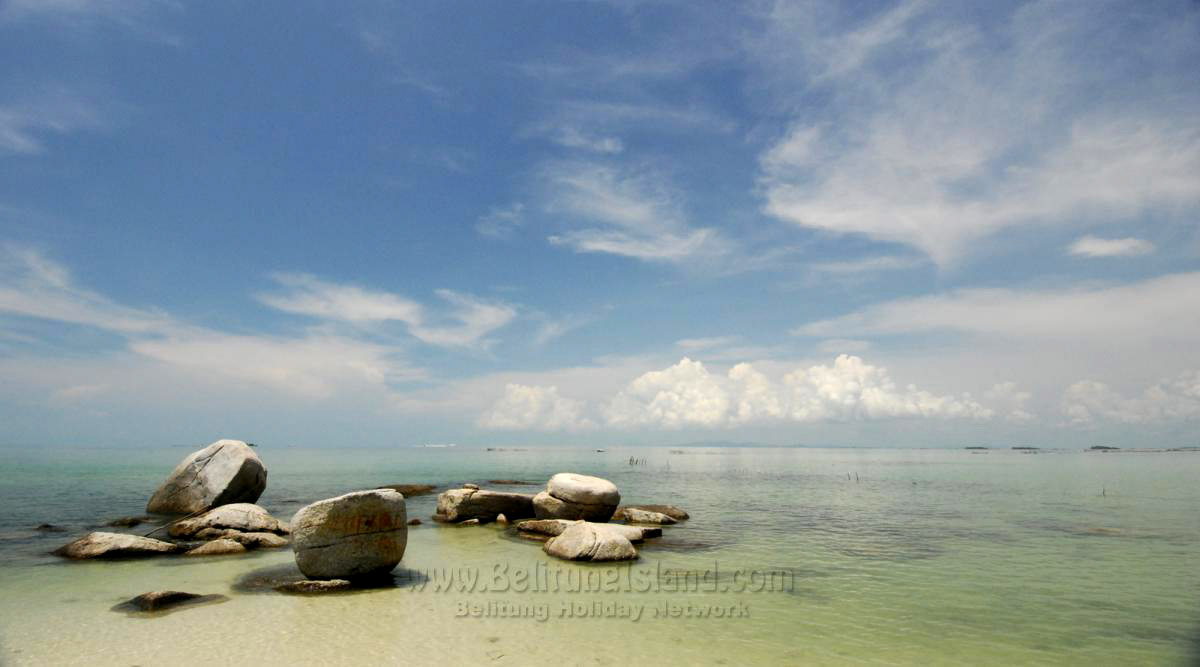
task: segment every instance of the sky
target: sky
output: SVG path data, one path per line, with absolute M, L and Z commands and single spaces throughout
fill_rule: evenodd
M 228 437 L 281 446 L 532 445 L 663 445 L 703 441 L 818 446 L 1200 446 L 1200 5 L 1194 2 L 686 2 L 190 3 L 163 1 L 0 0 L 0 444 L 20 447 L 197 444 Z

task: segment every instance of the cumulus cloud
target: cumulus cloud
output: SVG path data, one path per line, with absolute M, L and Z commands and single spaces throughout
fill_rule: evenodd
M 508 383 L 505 388 L 504 395 L 486 412 L 481 416 L 479 422 L 482 427 L 501 430 L 576 430 L 594 426 L 593 422 L 583 416 L 584 402 L 560 396 L 556 386 L 537 386 L 514 383 Z
M 968 396 L 939 396 L 911 385 L 899 388 L 884 368 L 872 366 L 855 356 L 840 355 L 831 366 L 820 365 L 796 369 L 776 382 L 747 363 L 734 365 L 725 377 L 711 373 L 699 362 L 686 358 L 666 369 L 646 373 L 634 380 L 614 398 L 605 410 L 608 424 L 619 427 L 650 426 L 672 429 L 688 426 L 711 427 L 777 420 L 805 423 L 831 421 L 860 421 L 909 417 L 989 419 L 995 414 Z
M 916 247 L 940 264 L 955 262 L 980 238 L 1017 226 L 1078 224 L 1079 219 L 1124 221 L 1152 210 L 1168 221 L 1174 212 L 1194 209 L 1200 195 L 1200 122 L 1191 110 L 1198 103 L 1193 75 L 1179 65 L 1200 55 L 1200 48 L 1187 33 L 1196 29 L 1196 13 L 1181 9 L 1180 15 L 1132 21 L 1121 4 L 1070 8 L 1055 3 L 1030 3 L 985 22 L 950 11 L 927 11 L 928 3 L 907 2 L 847 29 L 840 5 L 813 6 L 778 3 L 768 17 L 766 33 L 751 46 L 774 78 L 793 79 L 771 90 L 818 91 L 831 100 L 828 117 L 808 113 L 760 154 L 766 213 L 804 227 L 855 234 Z M 1152 41 L 1163 46 L 1151 53 L 1140 45 Z M 1131 78 L 1130 70 L 1149 74 Z
M 1200 371 L 1191 371 L 1172 378 L 1162 380 L 1146 388 L 1138 396 L 1126 397 L 1104 383 L 1091 380 L 1084 380 L 1071 385 L 1064 394 L 1062 404 L 1063 412 L 1072 424 L 1090 424 L 1099 421 L 1138 424 L 1179 419 L 1194 419 L 1200 417 Z
M 1027 411 L 1026 407 L 1032 397 L 1032 393 L 1019 389 L 1017 383 L 1011 381 L 996 384 L 983 395 L 988 404 L 1003 414 L 1007 420 L 1018 422 L 1026 422 L 1035 419 L 1034 415 Z
M 1068 251 L 1073 255 L 1095 258 L 1110 257 L 1135 256 L 1149 254 L 1155 250 L 1155 245 L 1147 240 L 1129 237 L 1125 238 L 1107 239 L 1087 235 L 1078 239 L 1069 246 Z

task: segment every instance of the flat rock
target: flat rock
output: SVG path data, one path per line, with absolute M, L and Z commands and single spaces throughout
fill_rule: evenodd
M 407 521 L 405 499 L 400 493 L 389 488 L 355 492 L 317 502 L 298 510 L 291 523 L 294 554 L 298 568 L 310 579 L 351 579 L 381 574 L 391 571 L 402 559 L 407 542 Z
M 228 530 L 243 532 L 262 532 L 287 533 L 287 526 L 273 517 L 262 507 L 249 503 L 236 503 L 217 507 L 194 518 L 181 520 L 170 525 L 167 532 L 173 537 L 190 537 L 196 535 L 205 529 Z
M 613 515 L 613 520 L 623 520 L 625 510 L 630 509 L 634 509 L 660 513 L 679 521 L 687 520 L 691 517 L 688 512 L 681 508 L 673 505 L 651 504 L 640 504 L 619 507 Z
M 482 522 L 494 521 L 498 514 L 504 514 L 509 520 L 534 517 L 533 496 L 526 494 L 461 488 L 448 490 L 439 495 L 435 518 L 440 521 L 454 523 L 470 519 L 478 519 Z
M 655 527 L 633 526 L 620 524 L 590 523 L 596 530 L 608 531 L 621 536 L 633 543 L 641 542 L 648 538 L 662 536 L 662 529 Z M 561 534 L 569 527 L 577 524 L 589 522 L 556 519 L 524 521 L 516 525 L 519 531 L 553 537 Z
M 303 580 L 290 582 L 279 585 L 273 588 L 279 592 L 293 594 L 315 594 L 346 591 L 353 589 L 354 585 L 349 579 L 329 579 L 327 580 Z
M 155 539 L 133 535 L 105 532 L 93 532 L 60 548 L 53 553 L 62 557 L 74 559 L 109 558 L 134 558 L 176 553 L 184 549 L 178 545 Z
M 631 541 L 618 531 L 608 530 L 611 526 L 586 522 L 577 522 L 567 527 L 561 534 L 548 540 L 543 546 L 543 550 L 549 555 L 566 560 L 599 562 L 629 560 L 637 558 L 638 554 Z
M 663 513 L 644 510 L 636 508 L 627 508 L 623 515 L 624 520 L 629 523 L 644 524 L 667 525 L 678 523 L 675 519 Z
M 576 503 L 560 499 L 543 490 L 534 496 L 533 500 L 534 512 L 535 517 L 539 519 L 549 519 L 582 520 L 594 522 L 607 522 L 611 517 L 616 505 L 593 505 Z
M 387 485 L 382 485 L 376 488 L 385 488 L 394 490 L 400 493 L 407 498 L 417 496 L 430 494 L 437 488 L 435 485 L 425 484 L 391 484 Z
M 289 543 L 287 538 L 272 533 L 260 532 L 253 532 L 245 533 L 233 532 L 224 538 L 238 543 L 248 549 L 271 548 L 277 548 L 286 547 Z
M 152 496 L 147 506 L 147 512 L 166 514 L 189 514 L 231 503 L 254 503 L 266 487 L 267 469 L 254 451 L 244 441 L 230 440 L 219 440 L 189 455 L 179 464 Z
M 144 593 L 112 607 L 112 611 L 129 612 L 156 612 L 172 610 L 180 607 L 228 601 L 226 596 L 217 594 L 203 595 L 177 591 L 155 591 Z
M 204 556 L 227 555 L 245 553 L 248 549 L 242 544 L 229 538 L 220 538 L 208 542 L 185 553 L 186 556 Z

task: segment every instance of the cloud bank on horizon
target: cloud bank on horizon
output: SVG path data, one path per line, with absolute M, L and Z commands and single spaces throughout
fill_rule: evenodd
M 954 444 L 985 442 L 1192 444 L 1200 408 L 1200 121 L 1200 9 L 1193 3 L 994 3 L 978 6 L 920 0 L 858 4 L 782 1 L 748 3 L 519 3 L 513 6 L 312 8 L 292 14 L 165 3 L 11 2 L 0 10 L 0 285 L 0 438 L 10 443 L 202 440 L 227 427 L 300 444 L 459 442 L 599 443 L 745 439 L 777 444 Z

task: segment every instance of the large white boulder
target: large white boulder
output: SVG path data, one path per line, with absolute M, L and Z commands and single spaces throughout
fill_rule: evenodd
M 189 455 L 174 470 L 167 479 L 154 493 L 147 506 L 149 512 L 167 514 L 189 514 L 231 503 L 254 503 L 266 487 L 267 469 L 255 452 L 244 441 L 230 440 L 219 440 Z
M 558 473 L 549 480 L 546 490 L 533 497 L 534 514 L 539 519 L 552 519 L 583 520 L 595 522 L 608 522 L 620 502 L 620 494 L 617 488 L 611 481 L 596 477 L 570 473 Z
M 355 492 L 317 502 L 298 510 L 291 522 L 293 548 L 297 565 L 306 576 L 313 579 L 350 579 L 386 573 L 393 569 L 403 557 L 407 541 L 407 521 L 405 501 L 401 494 L 390 488 Z

